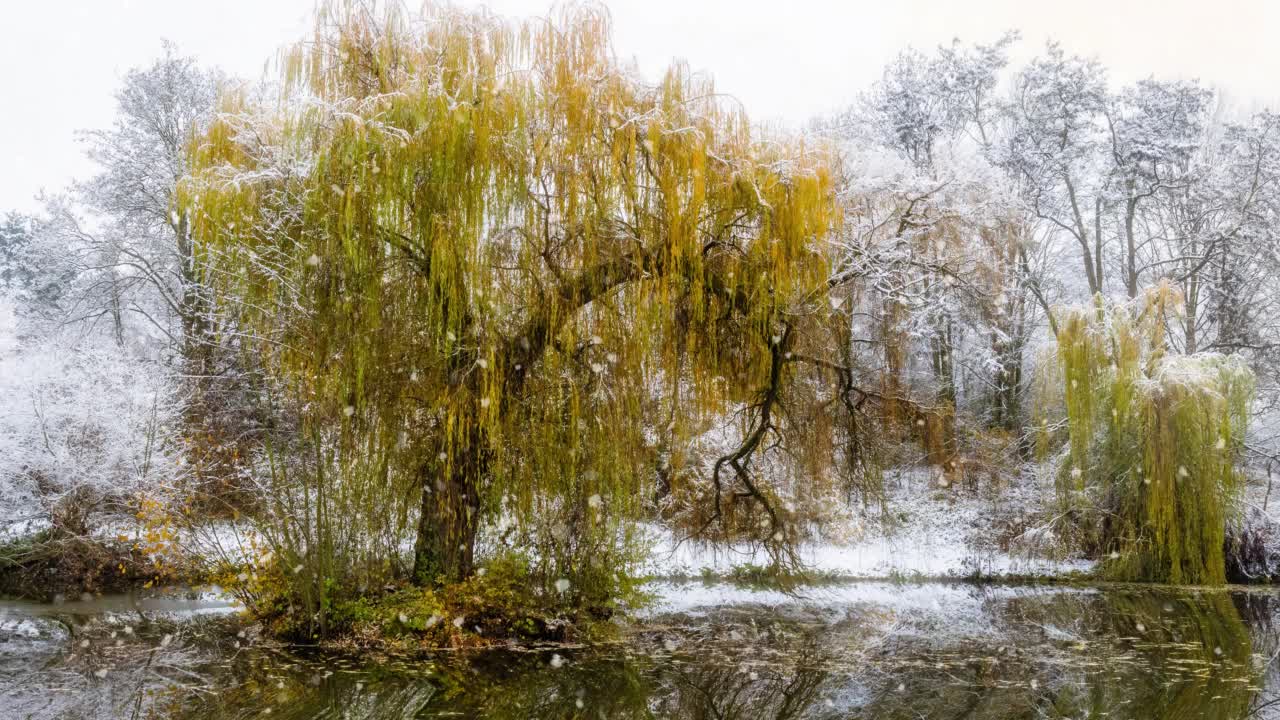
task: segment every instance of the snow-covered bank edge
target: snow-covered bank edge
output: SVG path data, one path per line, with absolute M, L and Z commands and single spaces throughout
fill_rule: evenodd
M 1072 555 L 1061 547 L 1050 529 L 1038 526 L 1047 513 L 1044 503 L 1055 495 L 1049 472 L 1029 472 L 1007 481 L 1004 487 L 975 491 L 946 487 L 931 468 L 899 468 L 886 474 L 886 496 L 882 509 L 850 508 L 837 514 L 830 524 L 798 547 L 799 561 L 811 575 L 827 579 L 994 580 L 1036 578 L 1074 578 L 1093 572 L 1097 562 Z M 743 545 L 726 547 L 680 540 L 668 529 L 652 524 L 646 528 L 650 562 L 645 574 L 662 578 L 732 577 L 746 567 L 769 565 L 769 558 L 761 549 Z

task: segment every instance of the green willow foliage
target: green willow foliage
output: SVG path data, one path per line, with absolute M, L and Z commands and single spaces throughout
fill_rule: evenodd
M 1227 518 L 1244 483 L 1235 462 L 1244 439 L 1254 380 L 1242 358 L 1209 353 L 1190 356 L 1166 356 L 1166 314 L 1177 311 L 1178 297 L 1167 284 L 1146 291 L 1135 318 L 1125 307 L 1107 307 L 1099 298 L 1095 307 L 1070 311 L 1061 318 L 1058 343 L 1069 429 L 1069 459 L 1058 480 L 1059 497 L 1066 507 L 1081 510 L 1092 504 L 1101 527 L 1100 542 L 1110 554 L 1109 571 L 1119 578 L 1197 584 L 1225 583 L 1224 538 Z
M 420 18 L 348 4 L 322 9 L 314 38 L 284 55 L 278 97 L 225 97 L 222 115 L 196 144 L 183 199 L 195 209 L 193 230 L 220 298 L 237 313 L 246 340 L 296 414 L 303 446 L 275 458 L 271 495 L 293 530 L 276 532 L 275 552 L 305 558 L 306 574 L 337 579 L 358 566 L 390 562 L 398 532 L 418 519 L 413 575 L 420 581 L 455 581 L 473 573 L 478 533 L 518 539 L 535 550 L 545 587 L 569 578 L 572 594 L 605 585 L 625 556 L 625 530 L 651 496 L 653 424 L 646 421 L 645 401 L 656 392 L 679 393 L 682 413 L 711 418 L 780 386 L 793 372 L 781 360 L 800 339 L 787 323 L 788 308 L 824 305 L 828 264 L 817 242 L 836 221 L 829 156 L 792 139 L 759 135 L 739 108 L 718 95 L 709 80 L 676 65 L 654 86 L 614 60 L 604 11 L 574 6 L 550 19 L 513 23 L 485 14 L 430 6 Z M 791 537 L 767 491 L 726 473 L 724 496 L 755 501 L 766 541 Z M 712 518 L 724 518 L 719 483 Z

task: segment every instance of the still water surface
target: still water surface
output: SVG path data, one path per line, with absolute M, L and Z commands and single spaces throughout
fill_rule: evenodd
M 1200 590 L 1115 586 L 1084 588 L 862 583 L 814 588 L 797 597 L 696 584 L 655 586 L 664 602 L 623 632 L 619 642 L 588 647 L 529 647 L 479 652 L 443 652 L 425 660 L 327 656 L 304 648 L 274 649 L 235 625 L 229 604 L 215 597 L 109 598 L 49 605 L 0 602 L 0 718 L 160 718 L 215 720 L 258 718 L 398 719 L 403 718 L 992 718 L 1280 718 L 1280 638 L 1277 634 L 1280 594 L 1268 589 Z

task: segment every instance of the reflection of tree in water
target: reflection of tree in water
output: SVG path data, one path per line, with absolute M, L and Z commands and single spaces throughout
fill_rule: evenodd
M 1233 600 L 1250 629 L 1257 674 L 1256 686 L 1261 689 L 1252 696 L 1248 717 L 1263 719 L 1280 719 L 1280 629 L 1276 625 L 1277 597 L 1270 589 L 1258 591 L 1240 592 L 1233 595 Z
M 1255 688 L 1250 633 L 1227 593 L 1213 592 L 1176 595 L 1142 592 L 1113 592 L 1104 594 L 1034 596 L 1011 601 L 1002 612 L 1011 633 L 992 644 L 971 643 L 944 650 L 920 651 L 921 661 L 897 658 L 901 684 L 882 688 L 852 716 L 866 718 L 988 718 L 1006 720 L 1021 718 L 1095 718 L 1118 717 L 1141 719 L 1246 718 Z
M 466 669 L 467 677 L 452 676 L 454 695 L 446 708 L 463 716 L 514 720 L 526 718 L 545 718 L 549 720 L 588 718 L 616 718 L 623 720 L 650 718 L 647 707 L 652 690 L 634 662 L 625 657 L 595 656 L 589 654 L 568 657 L 560 667 L 555 667 L 557 655 L 547 652 L 521 656 L 515 665 L 499 656 L 482 657 Z
M 813 719 L 860 718 L 881 720 L 956 719 L 1123 718 L 1130 720 L 1267 717 L 1280 715 L 1275 694 L 1260 693 L 1255 651 L 1264 662 L 1280 648 L 1271 625 L 1275 599 L 1266 594 L 1111 590 L 1102 593 L 1068 591 L 994 599 L 981 612 L 989 620 L 950 636 L 932 620 L 896 619 L 911 632 L 895 632 L 893 619 L 860 610 L 829 616 L 785 619 L 765 609 L 716 613 L 714 617 L 673 617 L 624 643 L 592 649 L 438 655 L 434 661 L 386 659 L 370 666 L 367 659 L 247 653 L 226 664 L 215 692 L 186 694 L 157 717 L 217 719 L 256 717 L 269 706 L 273 718 L 368 720 L 426 717 L 551 718 Z
M 776 660 L 763 668 L 751 664 L 723 663 L 676 662 L 660 675 L 659 686 L 662 690 L 656 704 L 657 716 L 685 718 L 692 720 L 746 720 L 750 719 L 787 720 L 810 716 L 808 711 L 820 705 L 823 687 L 832 676 L 827 669 L 831 656 L 829 644 L 823 642 L 814 634 L 804 638 L 789 652 L 792 662 L 778 664 Z
M 789 719 L 814 716 L 833 664 L 838 666 L 865 633 L 850 622 L 835 625 L 817 624 L 801 627 L 774 623 L 756 634 L 750 624 L 718 624 L 645 635 L 623 645 L 592 651 L 495 652 L 439 656 L 436 662 L 396 661 L 350 673 L 342 659 L 263 655 L 243 662 L 226 680 L 230 689 L 213 694 L 185 697 L 170 709 L 169 718 L 240 718 L 270 706 L 273 719 L 372 720 L 446 716 L 510 719 L 649 718 Z
M 25 617 L 20 614 L 8 615 L 0 608 L 0 650 L 0 718 L 22 718 L 26 720 L 113 720 L 117 718 L 163 717 L 163 700 L 171 690 L 196 692 L 210 684 L 210 678 L 201 672 L 211 658 L 230 651 L 227 628 L 219 619 L 192 619 L 181 623 L 131 612 L 105 616 L 58 613 L 50 617 Z
M 1104 609 L 1092 618 L 1100 626 L 1096 634 L 1109 638 L 1121 638 L 1111 650 L 1117 653 L 1103 671 L 1086 675 L 1087 690 L 1072 696 L 1064 692 L 1059 699 L 1075 701 L 1066 703 L 1065 711 L 1077 718 L 1086 707 L 1090 716 L 1099 717 L 1118 708 L 1127 708 L 1138 718 L 1245 718 L 1254 687 L 1251 635 L 1227 592 L 1212 591 L 1161 597 L 1144 592 L 1107 594 L 1100 599 Z
M 208 696 L 186 697 L 164 716 L 176 720 L 240 718 L 249 710 L 272 709 L 271 717 L 289 720 L 395 720 L 444 716 L 504 719 L 545 718 L 549 720 L 580 718 L 649 718 L 646 707 L 651 692 L 633 666 L 624 659 L 595 658 L 589 664 L 566 659 L 558 668 L 551 664 L 552 653 L 522 653 L 498 651 L 461 656 L 443 655 L 438 663 L 424 660 L 391 660 L 350 673 L 334 658 L 295 662 L 296 658 L 261 658 L 230 690 Z

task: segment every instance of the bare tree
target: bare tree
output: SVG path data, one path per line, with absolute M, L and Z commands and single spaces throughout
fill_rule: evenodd
M 1035 59 L 1016 76 L 1014 96 L 1009 106 L 1012 126 L 1000 154 L 1002 165 L 1019 180 L 1027 202 L 1036 217 L 1072 239 L 1078 246 L 1090 295 L 1102 292 L 1104 277 L 1104 242 L 1102 227 L 1105 215 L 1106 175 L 1098 172 L 1104 147 L 1103 120 L 1107 103 L 1106 76 L 1098 62 L 1068 55 L 1055 43 L 1050 43 L 1044 56 Z
M 214 111 L 221 74 L 200 68 L 192 58 L 179 56 L 174 46 L 166 42 L 163 56 L 149 67 L 129 71 L 117 96 L 117 118 L 112 128 L 82 133 L 89 157 L 101 165 L 100 173 L 77 187 L 79 201 L 101 221 L 92 233 L 64 212 L 65 231 L 78 235 L 86 248 L 85 269 L 93 277 L 88 288 L 108 296 L 108 306 L 139 315 L 170 339 L 193 373 L 205 374 L 203 347 L 209 338 L 210 308 L 202 283 L 200 262 L 190 238 L 189 210 L 177 201 L 177 185 L 187 171 L 188 142 L 210 119 Z

